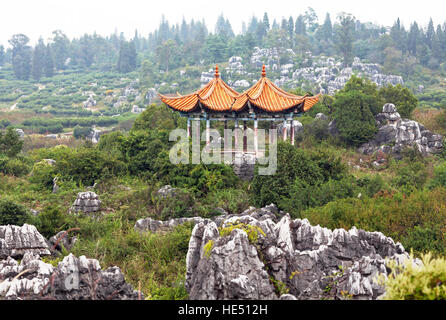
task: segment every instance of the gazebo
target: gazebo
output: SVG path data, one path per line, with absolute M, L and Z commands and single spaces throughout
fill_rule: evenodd
M 306 112 L 318 102 L 320 94 L 313 96 L 298 96 L 287 92 L 278 87 L 266 77 L 265 64 L 262 69 L 262 75 L 258 82 L 244 92 L 240 94 L 227 85 L 220 77 L 218 64 L 215 69 L 214 79 L 200 89 L 190 94 L 171 96 L 159 94 L 161 101 L 174 110 L 180 112 L 180 116 L 187 117 L 187 135 L 191 137 L 191 121 L 206 121 L 206 145 L 210 143 L 210 121 L 224 121 L 226 130 L 228 126 L 228 121 L 234 121 L 235 128 L 239 128 L 239 121 L 243 121 L 243 151 L 247 152 L 247 121 L 252 120 L 254 124 L 254 151 L 257 156 L 258 144 L 257 138 L 258 121 L 270 121 L 272 128 L 276 120 L 283 120 L 283 140 L 287 140 L 287 122 L 291 122 L 290 142 L 294 145 L 294 127 L 292 123 L 295 117 L 299 117 L 302 113 Z M 235 140 L 235 150 L 239 146 L 236 135 Z

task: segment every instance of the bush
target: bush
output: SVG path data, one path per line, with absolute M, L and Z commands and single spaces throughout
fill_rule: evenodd
M 67 223 L 67 219 L 65 215 L 61 213 L 60 209 L 56 207 L 47 207 L 40 212 L 35 223 L 36 226 L 39 231 L 44 237 L 49 238 L 55 235 L 59 232 L 65 229 Z
M 46 161 L 42 161 L 38 162 L 33 166 L 29 180 L 44 189 L 51 189 L 53 185 L 53 178 L 57 175 L 56 171 L 55 166 L 50 164 Z
M 417 188 L 419 189 L 423 187 L 426 182 L 427 178 L 427 172 L 424 163 L 417 161 L 405 161 L 405 164 L 402 164 L 397 170 L 396 175 L 393 182 L 397 187 L 413 188 Z
M 28 161 L 24 158 L 20 157 L 21 158 L 12 158 L 7 161 L 4 165 L 3 169 L 0 169 L 0 171 L 2 171 L 6 174 L 10 174 L 15 176 L 18 177 L 26 175 L 30 172 L 30 166 Z
M 412 112 L 418 105 L 418 100 L 412 92 L 408 88 L 402 87 L 399 83 L 395 86 L 389 85 L 386 87 L 382 87 L 379 91 L 379 95 L 384 99 L 386 103 L 391 103 L 395 105 L 397 109 L 401 116 L 405 118 L 409 118 Z
M 8 156 L 9 157 L 15 157 L 22 149 L 23 145 L 23 141 L 20 137 L 19 135 L 14 128 L 10 127 L 8 127 L 5 133 L 1 132 L 0 133 L 0 154 L 3 154 Z
M 379 192 L 372 198 L 365 197 L 360 199 L 355 198 L 341 199 L 328 203 L 323 207 L 311 208 L 303 212 L 297 217 L 302 218 L 308 218 L 313 225 L 319 224 L 330 229 L 343 228 L 347 230 L 354 226 L 369 231 L 378 231 L 402 243 L 406 250 L 413 249 L 417 252 L 430 250 L 436 253 L 444 254 L 444 248 L 446 248 L 445 230 L 446 222 L 446 208 L 443 203 L 446 196 L 446 189 L 441 187 L 431 190 L 414 190 L 408 195 L 401 192 L 392 194 L 385 192 Z
M 446 300 L 446 260 L 443 258 L 433 258 L 431 253 L 422 256 L 423 265 L 414 265 L 411 260 L 406 260 L 403 266 L 398 266 L 395 262 L 388 264 L 392 271 L 387 280 L 381 278 L 382 283 L 385 284 L 386 292 L 383 298 L 385 300 Z
M 337 157 L 323 150 L 309 151 L 299 149 L 287 143 L 279 142 L 277 150 L 277 170 L 275 175 L 267 176 L 261 176 L 256 173 L 252 183 L 252 197 L 255 205 L 260 207 L 273 203 L 283 210 L 285 208 L 290 209 L 293 207 L 292 203 L 298 205 L 298 200 L 293 201 L 293 196 L 299 196 L 299 199 L 308 202 L 304 207 L 317 203 L 309 199 L 305 200 L 300 195 L 304 188 L 307 190 L 306 195 L 310 195 L 317 194 L 312 192 L 331 180 L 340 180 L 346 176 L 346 168 Z
M 70 153 L 68 153 L 66 157 L 56 162 L 56 172 L 65 180 L 72 180 L 85 186 L 92 186 L 97 180 L 107 178 L 114 176 L 117 176 L 126 172 L 126 167 L 124 163 L 105 154 L 94 148 L 83 147 Z
M 11 200 L 7 199 L 0 199 L 0 225 L 16 225 L 20 226 L 24 224 L 28 216 L 26 209 L 21 205 L 16 203 Z
M 441 186 L 442 187 L 446 187 L 446 161 L 442 161 L 441 163 L 434 167 L 434 173 L 433 178 L 429 181 L 428 186 L 431 189 Z

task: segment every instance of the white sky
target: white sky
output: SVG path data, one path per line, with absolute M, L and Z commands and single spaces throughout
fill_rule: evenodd
M 187 21 L 205 19 L 208 29 L 212 32 L 218 16 L 222 13 L 229 19 L 235 32 L 240 32 L 242 21 L 248 22 L 252 16 L 263 17 L 263 12 L 268 12 L 271 24 L 275 17 L 280 24 L 282 17 L 288 18 L 291 14 L 294 19 L 305 12 L 306 8 L 310 6 L 315 10 L 321 22 L 329 11 L 333 23 L 337 14 L 342 11 L 350 13 L 363 22 L 370 21 L 382 25 L 391 26 L 398 16 L 407 28 L 414 19 L 423 26 L 427 25 L 429 18 L 433 18 L 435 26 L 446 22 L 446 1 L 442 0 L 407 1 L 397 0 L 369 0 L 365 1 L 337 0 L 187 0 L 160 0 L 154 1 L 140 0 L 2 0 L 0 3 L 0 41 L 5 47 L 9 46 L 8 40 L 13 34 L 23 33 L 30 37 L 32 46 L 41 35 L 45 41 L 50 38 L 52 30 L 61 29 L 69 38 L 78 37 L 85 33 L 97 33 L 104 36 L 114 33 L 115 29 L 123 33 L 128 37 L 132 37 L 136 28 L 140 34 L 145 36 L 157 27 L 163 14 L 170 23 L 182 22 L 183 15 Z

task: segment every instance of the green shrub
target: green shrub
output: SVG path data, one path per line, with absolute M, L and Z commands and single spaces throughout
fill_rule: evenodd
M 364 197 L 360 199 L 356 198 L 339 199 L 331 202 L 322 207 L 310 208 L 300 213 L 299 218 L 308 218 L 313 225 L 319 224 L 330 229 L 343 228 L 347 230 L 354 226 L 367 231 L 378 231 L 402 243 L 406 250 L 412 249 L 418 252 L 429 250 L 443 255 L 446 247 L 446 228 L 446 207 L 443 202 L 446 197 L 446 189 L 439 187 L 432 190 L 414 190 L 409 194 L 401 192 L 391 194 L 387 192 L 379 192 L 372 198 Z
M 401 165 L 397 170 L 396 175 L 393 182 L 397 187 L 422 188 L 426 182 L 427 178 L 427 174 L 426 167 L 423 162 L 417 161 L 407 161 L 401 164 Z
M 29 173 L 31 168 L 29 162 L 26 158 L 20 157 L 18 158 L 13 158 L 9 159 L 0 171 L 2 171 L 6 174 L 10 174 L 19 177 L 26 175 Z
M 442 187 L 446 187 L 446 161 L 443 161 L 434 167 L 434 173 L 433 178 L 429 181 L 428 186 L 431 189 L 441 186 Z
M 391 103 L 395 105 L 397 109 L 401 116 L 405 118 L 409 118 L 412 112 L 416 108 L 418 104 L 418 100 L 415 96 L 409 89 L 398 84 L 395 86 L 389 85 L 386 87 L 382 87 L 379 91 L 379 95 L 383 98 L 386 103 Z
M 47 238 L 51 237 L 55 235 L 59 232 L 63 230 L 68 229 L 66 227 L 68 223 L 66 215 L 61 212 L 60 208 L 56 207 L 47 207 L 41 211 L 37 217 L 37 221 L 35 221 L 35 224 L 40 233 Z
M 267 176 L 261 176 L 256 173 L 252 182 L 252 190 L 251 194 L 255 205 L 261 207 L 273 203 L 277 205 L 280 209 L 291 209 L 295 204 L 303 208 L 316 203 L 305 197 L 316 195 L 319 187 L 331 180 L 340 180 L 347 176 L 346 167 L 341 163 L 340 159 L 329 152 L 321 149 L 310 151 L 299 149 L 287 143 L 279 142 L 277 150 L 277 171 L 275 175 Z M 303 205 L 299 204 L 301 200 L 308 202 Z M 301 193 L 305 189 L 305 196 Z
M 385 284 L 386 292 L 383 298 L 385 300 L 446 300 L 446 260 L 443 258 L 433 258 L 431 253 L 422 256 L 423 265 L 414 265 L 410 260 L 406 260 L 403 266 L 398 265 L 394 262 L 388 263 L 393 272 L 389 275 L 387 280 L 381 278 L 381 282 Z
M 7 199 L 0 199 L 0 225 L 16 225 L 20 226 L 24 224 L 28 216 L 26 209 L 21 205 L 16 203 L 11 200 Z
M 30 182 L 34 183 L 45 189 L 51 189 L 53 185 L 53 178 L 57 175 L 56 171 L 55 166 L 50 164 L 46 161 L 42 160 L 42 161 L 38 162 L 34 165 L 29 178 Z

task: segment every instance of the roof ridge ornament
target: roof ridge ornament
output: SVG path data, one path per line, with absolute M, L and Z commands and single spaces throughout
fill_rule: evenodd
M 262 77 L 266 77 L 266 71 L 265 64 L 263 64 L 262 71 L 262 75 L 261 73 Z
M 217 63 L 215 69 L 215 75 L 214 73 L 215 78 L 219 78 L 219 69 Z

